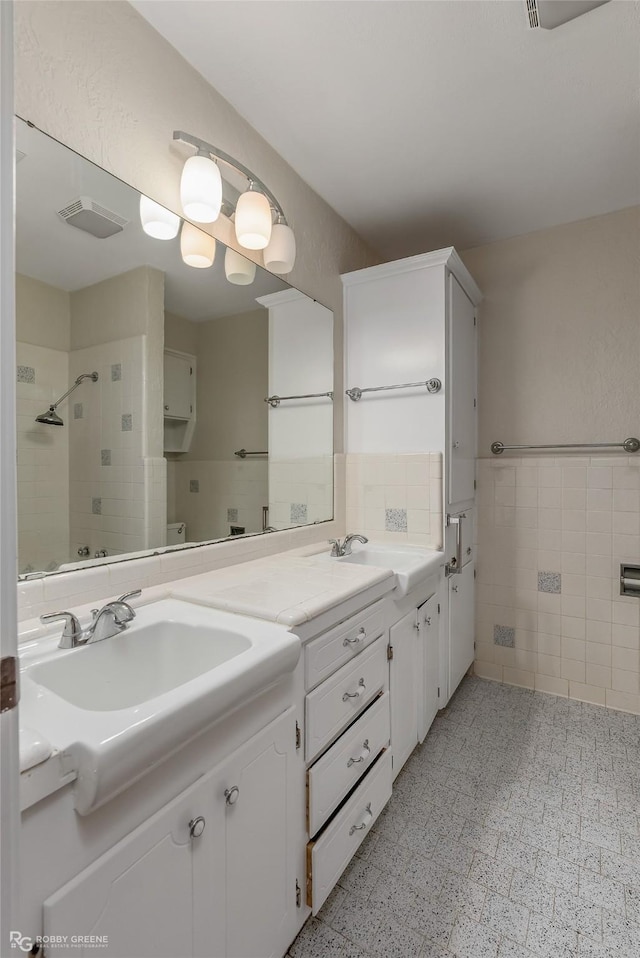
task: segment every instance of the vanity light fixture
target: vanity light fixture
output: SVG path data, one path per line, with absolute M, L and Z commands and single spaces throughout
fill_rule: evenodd
M 206 150 L 199 149 L 197 154 L 187 159 L 184 166 L 181 178 L 180 191 L 181 201 L 184 212 L 187 217 L 197 223 L 211 223 L 216 221 L 220 213 L 222 201 L 222 180 L 219 168 Z
M 287 273 L 293 268 L 295 257 L 295 238 L 286 221 L 283 209 L 271 191 L 244 165 L 215 146 L 182 131 L 175 131 L 172 138 L 194 147 L 197 152 L 186 161 L 181 180 L 181 199 L 185 215 L 195 222 L 214 222 L 222 208 L 227 216 L 235 211 L 235 232 L 239 245 L 252 250 L 269 250 L 264 264 L 274 272 Z M 244 191 L 237 186 L 238 176 L 249 184 Z M 232 175 L 224 175 L 228 169 Z
M 263 260 L 266 268 L 276 273 L 283 274 L 290 272 L 294 264 L 296 252 L 296 246 L 294 233 L 286 223 L 283 216 L 279 214 L 276 222 L 272 228 L 271 239 L 263 254 Z
M 180 227 L 180 219 L 177 215 L 141 193 L 140 200 L 140 218 L 143 231 L 148 235 L 156 239 L 165 240 L 170 240 L 176 237 Z
M 224 264 L 226 277 L 229 282 L 235 285 L 248 285 L 252 283 L 255 277 L 256 269 L 256 264 L 240 254 L 235 250 L 229 247 L 226 251 Z
M 206 233 L 202 230 L 185 221 L 182 226 L 180 243 L 182 259 L 187 265 L 197 268 L 208 268 L 214 263 L 216 244 L 215 238 Z

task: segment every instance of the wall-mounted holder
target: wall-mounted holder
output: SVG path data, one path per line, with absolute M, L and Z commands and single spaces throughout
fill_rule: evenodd
M 640 564 L 621 564 L 620 569 L 620 594 L 640 598 Z
M 493 455 L 500 455 L 506 450 L 532 450 L 555 449 L 576 449 L 599 448 L 621 448 L 628 453 L 637 453 L 640 449 L 640 439 L 631 436 L 620 443 L 581 443 L 559 444 L 525 445 L 506 445 L 499 441 L 492 443 L 490 448 Z
M 439 392 L 442 386 L 441 380 L 437 378 L 432 378 L 426 381 L 374 387 L 361 388 L 356 386 L 349 389 L 345 390 L 346 395 L 354 402 L 359 401 L 364 393 L 418 387 L 426 387 L 428 393 L 433 394 Z

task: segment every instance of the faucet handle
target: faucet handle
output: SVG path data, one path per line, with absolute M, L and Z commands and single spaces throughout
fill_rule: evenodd
M 83 634 L 83 630 L 77 617 L 73 613 L 65 611 L 49 613 L 40 616 L 40 621 L 44 623 L 60 620 L 64 620 L 65 624 L 59 644 L 59 648 L 66 649 L 75 647 L 79 642 Z
M 141 595 L 141 589 L 137 589 L 129 592 L 119 597 L 116 601 L 122 603 L 127 603 L 130 599 L 138 597 Z
M 339 539 L 329 539 L 328 542 L 332 547 L 331 554 L 330 552 L 331 557 L 339 557 L 341 554 L 341 547 Z

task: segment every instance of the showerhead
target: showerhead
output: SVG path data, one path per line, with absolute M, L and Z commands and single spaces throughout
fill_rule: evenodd
M 36 417 L 35 421 L 44 424 L 61 426 L 65 424 L 55 411 L 57 407 L 72 391 L 78 387 L 83 380 L 90 379 L 95 382 L 99 379 L 98 373 L 95 371 L 89 374 L 83 374 L 78 377 L 73 385 L 62 395 L 58 401 L 50 406 L 48 411 Z
M 48 411 L 36 417 L 36 422 L 45 424 L 61 426 L 64 425 L 63 420 L 56 414 L 54 406 L 50 406 Z

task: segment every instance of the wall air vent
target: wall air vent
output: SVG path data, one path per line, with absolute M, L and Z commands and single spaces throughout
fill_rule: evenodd
M 98 238 L 106 238 L 122 231 L 129 221 L 104 207 L 87 196 L 81 196 L 59 211 L 58 215 L 70 225 L 82 230 Z
M 571 20 L 576 18 L 609 1 L 610 0 L 525 0 L 529 27 L 533 29 L 541 28 L 552 29 Z

